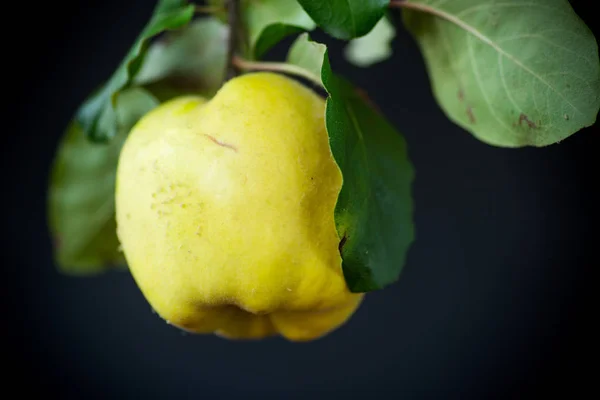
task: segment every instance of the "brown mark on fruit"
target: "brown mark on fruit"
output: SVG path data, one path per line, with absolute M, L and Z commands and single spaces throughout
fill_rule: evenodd
M 237 152 L 237 148 L 233 145 L 219 141 L 219 140 L 212 136 L 207 134 L 204 134 L 205 138 L 206 137 L 214 143 L 218 145 L 223 147 L 228 148 L 236 152 Z

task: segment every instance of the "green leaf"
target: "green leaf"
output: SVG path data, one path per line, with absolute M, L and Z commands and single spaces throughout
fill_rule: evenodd
M 376 63 L 383 61 L 391 56 L 392 50 L 390 45 L 395 36 L 395 28 L 390 22 L 388 18 L 384 16 L 367 35 L 350 41 L 344 50 L 344 55 L 348 61 L 360 67 L 368 67 Z
M 332 72 L 324 45 L 309 41 L 307 34 L 303 34 L 296 40 L 288 56 L 288 62 L 295 67 L 306 69 L 306 75 L 318 73 L 329 95 L 326 108 L 326 125 L 333 155 L 343 174 L 344 181 L 335 210 L 336 227 L 341 240 L 340 245 L 343 261 L 342 265 L 346 282 L 352 292 L 366 292 L 380 289 L 396 281 L 406 260 L 408 251 L 414 239 L 413 215 L 413 204 L 411 190 L 414 172 L 404 139 L 384 117 L 374 109 L 364 94 L 345 80 Z
M 169 32 L 160 39 L 151 44 L 147 52 L 144 63 L 134 80 L 134 85 L 143 85 L 148 88 L 163 101 L 177 95 L 194 93 L 208 97 L 212 97 L 220 87 L 224 77 L 226 62 L 228 27 L 216 18 L 208 17 L 193 21 L 187 26 L 174 32 Z
M 131 127 L 146 113 L 160 103 L 142 88 L 132 88 L 122 92 L 118 99 L 116 113 L 119 130 L 113 141 L 106 143 L 95 143 L 88 140 L 83 130 L 75 120 L 71 122 L 59 146 L 53 166 L 48 194 L 49 222 L 51 233 L 54 240 L 54 257 L 59 268 L 63 273 L 77 275 L 88 275 L 125 265 L 125 261 L 118 248 L 119 244 L 116 234 L 114 194 L 117 163 L 121 148 Z
M 143 62 L 149 39 L 164 31 L 180 28 L 190 21 L 194 13 L 194 5 L 188 4 L 186 0 L 159 0 L 151 19 L 145 27 L 119 66 L 107 82 L 94 94 L 85 101 L 76 113 L 76 119 L 88 137 L 96 141 L 103 141 L 112 139 L 117 133 L 117 118 L 115 112 L 115 108 L 119 94 L 124 89 L 128 87 L 140 69 Z
M 325 32 L 338 39 L 347 40 L 363 36 L 370 32 L 376 24 L 383 16 L 389 4 L 389 0 L 297 0 L 308 14 Z
M 288 64 L 299 67 L 301 72 L 298 75 L 302 75 L 313 82 L 323 86 L 322 74 L 324 63 L 328 61 L 327 47 L 323 44 L 309 40 L 308 34 L 304 33 L 297 38 L 291 46 L 288 52 L 287 59 Z
M 449 118 L 485 143 L 502 147 L 545 146 L 561 141 L 583 128 L 594 124 L 600 107 L 600 66 L 597 43 L 591 31 L 575 13 L 566 0 L 491 1 L 467 0 L 442 1 L 436 0 L 411 0 L 403 4 L 404 23 L 416 39 L 424 56 L 436 100 Z
M 256 43 L 254 54 L 254 58 L 259 59 L 263 57 L 266 52 L 280 41 L 286 37 L 309 30 L 313 28 L 307 29 L 296 26 L 279 23 L 268 25 L 264 30 L 263 30 Z
M 313 30 L 316 26 L 314 22 L 303 9 L 296 0 L 244 0 L 242 4 L 242 14 L 248 36 L 250 51 L 249 57 L 259 59 L 273 46 L 286 37 L 300 32 Z

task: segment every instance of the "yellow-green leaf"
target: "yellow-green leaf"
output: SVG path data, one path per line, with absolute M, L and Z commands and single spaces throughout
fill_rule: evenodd
M 76 275 L 89 275 L 125 265 L 125 261 L 119 247 L 116 231 L 114 196 L 117 163 L 121 148 L 132 126 L 147 112 L 158 105 L 158 101 L 142 88 L 132 88 L 122 92 L 118 99 L 115 111 L 119 127 L 117 135 L 108 143 L 97 143 L 90 141 L 77 121 L 72 121 L 60 143 L 53 166 L 48 194 L 48 211 L 50 228 L 54 243 L 54 255 L 57 266 L 64 273 Z

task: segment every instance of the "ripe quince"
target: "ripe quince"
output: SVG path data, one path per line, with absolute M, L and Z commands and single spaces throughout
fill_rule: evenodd
M 324 336 L 345 323 L 360 305 L 364 294 L 349 292 L 344 279 L 334 210 L 342 184 L 342 174 L 332 155 L 324 120 L 325 101 L 312 90 L 291 78 L 271 72 L 257 72 L 241 75 L 225 83 L 216 95 L 209 100 L 196 96 L 181 96 L 159 106 L 144 116 L 133 128 L 123 147 L 118 164 L 116 191 L 117 234 L 134 280 L 157 314 L 174 326 L 194 333 L 214 333 L 231 339 L 258 339 L 279 334 L 291 341 L 308 341 Z

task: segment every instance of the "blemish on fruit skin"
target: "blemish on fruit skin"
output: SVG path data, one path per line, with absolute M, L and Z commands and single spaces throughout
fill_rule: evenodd
M 206 134 L 203 135 L 206 137 L 214 143 L 222 147 L 228 148 L 236 152 L 237 152 L 237 148 L 233 145 L 226 143 L 222 142 L 218 140 L 214 137 L 210 135 Z

